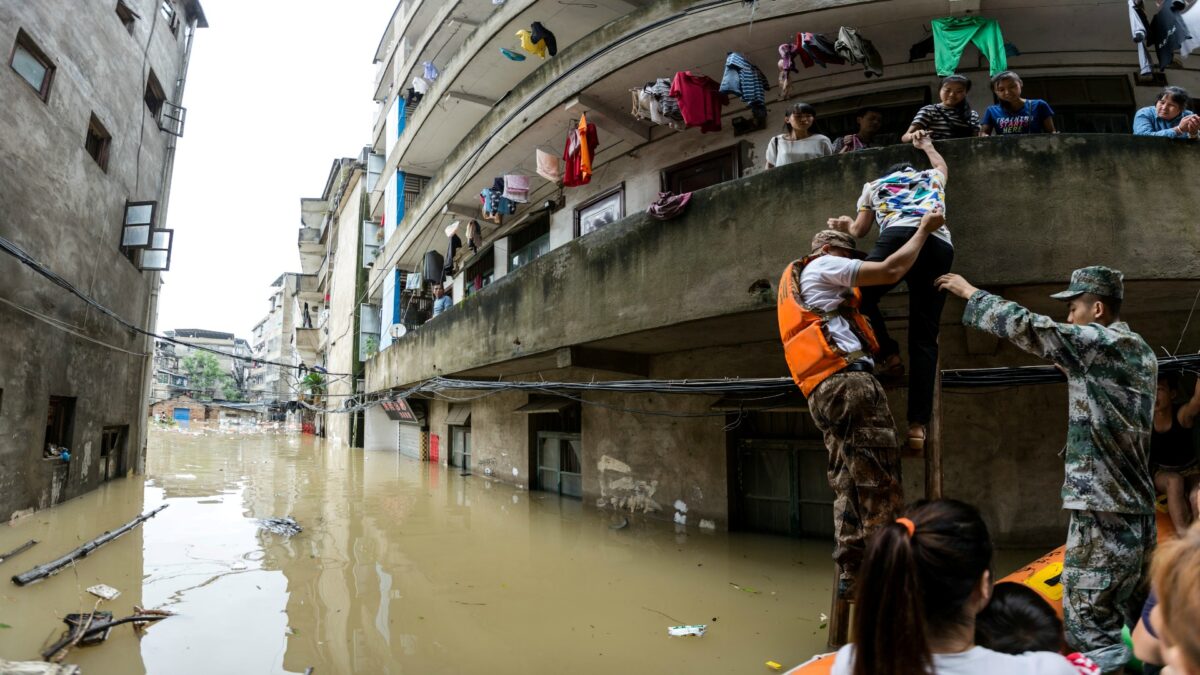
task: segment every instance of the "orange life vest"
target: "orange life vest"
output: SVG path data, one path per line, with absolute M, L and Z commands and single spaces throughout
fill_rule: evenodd
M 879 351 L 879 346 L 869 321 L 859 310 L 861 294 L 858 288 L 851 289 L 852 295 L 833 311 L 825 312 L 806 306 L 802 300 L 800 280 L 804 267 L 818 256 L 810 256 L 793 262 L 785 269 L 778 288 L 777 305 L 778 321 L 787 362 L 793 379 L 806 397 L 825 379 L 856 361 Z M 866 349 L 848 353 L 839 348 L 828 334 L 827 322 L 837 316 L 845 317 L 851 329 Z

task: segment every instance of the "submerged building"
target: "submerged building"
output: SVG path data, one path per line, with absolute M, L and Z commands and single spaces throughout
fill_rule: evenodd
M 0 226 L 4 252 L 0 252 L 0 403 L 0 518 L 51 506 L 142 467 L 145 453 L 146 404 L 154 374 L 154 340 L 130 328 L 153 331 L 161 272 L 169 268 L 174 232 L 166 227 L 175 147 L 186 126 L 182 99 L 194 32 L 208 24 L 197 0 L 119 0 L 111 4 L 51 1 L 0 3 L 0 39 L 7 61 L 0 74 L 0 199 L 5 214 Z M 89 300 L 71 295 L 68 286 Z
M 1195 142 L 1131 136 L 1133 115 L 1169 83 L 1200 92 L 1200 59 L 1144 65 L 1131 35 L 1128 3 L 1116 1 L 1078 7 L 1050 1 L 972 0 L 733 2 L 602 1 L 565 7 L 546 0 L 432 3 L 400 2 L 375 55 L 380 67 L 375 97 L 380 110 L 366 167 L 368 220 L 383 227 L 359 310 L 364 331 L 377 322 L 376 351 L 366 362 L 365 391 L 389 402 L 365 411 L 364 446 L 389 449 L 596 504 L 725 528 L 828 537 L 832 522 L 826 451 L 801 399 L 755 401 L 750 397 L 656 393 L 484 391 L 399 399 L 399 394 L 431 378 L 561 382 L 787 377 L 774 308 L 780 274 L 831 216 L 853 212 L 863 184 L 897 161 L 924 161 L 914 147 L 891 145 L 764 170 L 766 146 L 784 123 L 784 110 L 801 100 L 816 107 L 816 130 L 834 139 L 855 131 L 858 112 L 869 107 L 883 113 L 882 138 L 898 139 L 920 107 L 939 99 L 931 21 L 952 14 L 1001 31 L 1001 43 L 967 47 L 953 70 L 974 82 L 968 101 L 979 112 L 993 102 L 988 80 L 1002 59 L 1024 79 L 1024 95 L 1049 101 L 1059 134 L 937 142 L 950 167 L 947 206 L 958 271 L 976 284 L 1058 317 L 1065 309 L 1047 297 L 1078 267 L 1102 263 L 1126 272 L 1125 318 L 1157 348 L 1200 348 L 1200 324 L 1182 333 L 1199 283 L 1200 232 L 1190 214 L 1200 189 L 1186 179 L 1200 164 Z M 1001 542 L 1058 542 L 1066 522 L 1060 504 L 1066 397 L 1062 384 L 944 392 L 941 402 L 944 493 L 980 504 Z M 702 131 L 655 112 L 660 125 L 630 113 L 642 89 L 682 73 L 722 80 L 730 51 L 761 69 L 769 86 L 760 106 L 734 99 Z M 974 368 L 1038 363 L 1012 347 L 961 327 L 962 303 L 951 300 L 942 318 L 942 368 Z M 841 27 L 859 27 L 880 55 L 864 64 L 808 63 L 797 57 L 787 90 L 778 84 L 780 49 L 817 32 L 836 40 Z M 597 126 L 589 180 L 554 179 L 555 162 L 584 118 Z M 645 211 L 662 191 L 693 194 L 685 212 L 669 221 L 653 220 Z M 507 175 L 530 190 L 489 220 L 480 209 Z M 515 33 L 539 25 L 556 37 L 556 53 L 523 52 Z M 907 304 L 901 291 L 883 306 L 903 344 Z M 455 304 L 431 319 L 431 282 L 444 280 Z M 920 497 L 924 463 L 905 461 L 907 494 Z M 892 390 L 893 411 L 902 411 L 905 391 Z

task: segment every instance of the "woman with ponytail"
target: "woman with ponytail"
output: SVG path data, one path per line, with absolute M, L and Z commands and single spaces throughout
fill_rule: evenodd
M 881 528 L 869 542 L 858 578 L 857 604 L 853 624 L 854 643 L 839 649 L 832 671 L 833 675 L 985 675 L 1019 673 L 1034 675 L 1079 675 L 1063 655 L 1052 652 L 1033 652 L 1017 655 L 998 653 L 975 644 L 975 616 L 988 604 L 992 585 L 990 568 L 993 550 L 987 528 L 976 508 L 953 499 L 919 503 L 906 516 Z
M 980 132 L 979 114 L 971 108 L 967 98 L 971 85 L 970 79 L 962 75 L 951 75 L 943 79 L 939 92 L 939 103 L 924 106 L 918 111 L 906 133 L 901 138 L 902 142 L 907 143 L 917 139 L 928 137 L 933 140 L 942 140 L 978 136 Z

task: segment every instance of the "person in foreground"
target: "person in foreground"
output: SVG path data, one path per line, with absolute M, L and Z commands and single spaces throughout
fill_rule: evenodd
M 1157 628 L 1160 652 L 1166 665 L 1163 675 L 1200 675 L 1200 525 L 1194 525 L 1179 538 L 1164 543 L 1154 557 L 1151 575 L 1154 590 L 1160 602 L 1152 612 L 1152 622 Z
M 987 607 L 976 616 L 975 639 L 977 644 L 997 652 L 1009 654 L 1021 654 L 1040 651 L 1061 652 L 1065 646 L 1064 634 L 1062 621 L 1052 606 L 1036 591 L 1022 583 L 1014 582 L 1000 582 L 993 587 L 991 598 Z M 1101 669 L 1088 658 L 1077 652 L 1065 657 L 1082 675 L 1101 675 Z
M 906 516 L 881 528 L 867 546 L 859 581 L 860 591 L 854 621 L 855 642 L 840 648 L 831 671 L 833 675 L 994 675 L 1020 673 L 1030 675 L 1078 675 L 1078 671 L 1063 655 L 1048 651 L 1014 655 L 1000 653 L 975 644 L 976 615 L 988 604 L 992 589 L 991 567 L 993 550 L 988 530 L 977 509 L 957 500 L 939 500 L 916 504 Z
M 1095 661 L 1106 672 L 1119 672 L 1131 655 L 1121 636 L 1126 621 L 1133 625 L 1132 611 L 1141 605 L 1146 566 L 1158 536 L 1154 516 L 1155 491 L 1148 467 L 1158 363 L 1150 346 L 1119 317 L 1123 296 L 1123 274 L 1107 267 L 1095 266 L 1074 270 L 1068 290 L 1051 296 L 1068 302 L 1068 323 L 1060 323 L 975 287 L 959 275 L 949 274 L 937 279 L 937 286 L 967 300 L 962 324 L 1004 338 L 1021 349 L 1052 361 L 1066 374 L 1068 382 L 1068 430 L 1064 451 L 1065 477 L 1061 496 L 1070 516 L 1062 578 L 1064 618 L 1069 645 Z
M 821 430 L 828 453 L 828 481 L 834 492 L 835 560 L 839 569 L 838 597 L 851 597 L 866 538 L 880 525 L 892 519 L 903 505 L 899 452 L 894 423 L 883 388 L 873 375 L 873 355 L 879 347 L 866 317 L 859 312 L 860 286 L 895 284 L 911 269 L 929 235 L 942 226 L 944 219 L 939 209 L 923 215 L 916 232 L 898 249 L 881 262 L 864 261 L 865 253 L 855 250 L 856 242 L 848 233 L 823 229 L 813 237 L 810 255 L 789 265 L 781 277 L 778 295 L 778 318 L 785 355 L 792 377 L 806 398 L 814 424 Z

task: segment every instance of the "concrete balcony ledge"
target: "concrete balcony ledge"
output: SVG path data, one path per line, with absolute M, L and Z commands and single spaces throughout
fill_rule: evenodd
M 486 288 L 427 325 L 397 341 L 368 364 L 368 388 L 372 391 L 414 383 L 432 376 L 462 374 L 502 362 L 544 355 L 547 369 L 556 367 L 556 350 L 588 344 L 611 348 L 624 336 L 644 335 L 642 340 L 628 340 L 630 351 L 654 354 L 701 346 L 709 333 L 737 344 L 773 340 L 775 292 L 783 267 L 808 253 L 810 239 L 830 215 L 852 214 L 863 184 L 897 161 L 927 165 L 922 153 L 909 146 L 895 146 L 785 166 L 696 192 L 684 216 L 662 223 L 643 213 L 646 204 L 629 204 L 633 215 L 557 249 Z M 1065 283 L 1074 268 L 1102 263 L 1121 269 L 1129 282 L 1194 280 L 1200 276 L 1200 229 L 1184 205 L 1200 203 L 1200 185 L 1184 177 L 1200 173 L 1200 144 L 1120 135 L 1065 135 L 972 139 L 937 144 L 949 166 L 947 212 L 956 248 L 955 269 L 980 286 L 994 288 Z M 690 338 L 674 345 L 662 337 L 668 329 Z M 726 333 L 708 330 L 713 321 L 725 321 Z

